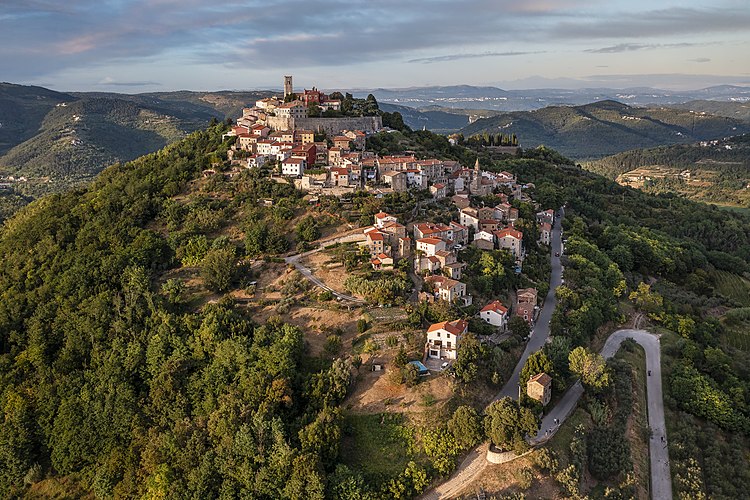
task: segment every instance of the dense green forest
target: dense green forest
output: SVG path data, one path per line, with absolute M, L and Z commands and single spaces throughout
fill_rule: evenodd
M 551 150 L 539 149 L 525 152 L 522 158 L 500 161 L 496 168 L 511 169 L 523 179 L 531 179 L 536 185 L 534 197 L 549 207 L 567 202 L 570 210 L 564 222 L 566 243 L 565 285 L 557 289 L 558 307 L 552 321 L 553 342 L 547 349 L 558 373 L 569 369 L 557 345 L 587 345 L 606 323 L 622 322 L 616 302 L 629 298 L 637 309 L 649 318 L 653 330 L 663 333 L 665 399 L 672 466 L 675 494 L 683 498 L 736 498 L 750 487 L 748 432 L 750 420 L 750 342 L 750 326 L 745 306 L 746 290 L 742 288 L 750 268 L 750 218 L 670 195 L 655 196 L 618 185 L 602 177 L 581 170 Z M 717 461 L 720 456 L 734 457 L 732 461 Z M 562 168 L 549 168 L 550 161 Z
M 416 440 L 403 423 L 379 418 L 383 438 L 406 447 L 410 459 L 393 479 L 365 475 L 342 463 L 341 442 L 357 432 L 358 421 L 339 408 L 351 384 L 351 358 L 311 357 L 300 330 L 277 317 L 258 322 L 222 292 L 247 285 L 245 258 L 277 255 L 317 237 L 319 216 L 294 218 L 307 206 L 292 186 L 246 172 L 216 199 L 191 191 L 205 168 L 222 164 L 229 144 L 222 142 L 220 124 L 143 158 L 107 168 L 87 187 L 38 199 L 7 220 L 0 231 L 0 409 L 0 494 L 11 498 L 45 477 L 65 477 L 98 496 L 234 498 L 410 498 L 456 466 L 457 457 L 485 434 L 496 442 L 522 447 L 520 436 L 533 426 L 528 410 L 504 401 L 488 408 L 484 426 L 474 410 L 460 406 L 444 424 Z M 566 205 L 566 285 L 557 291 L 561 302 L 552 323 L 557 342 L 546 352 L 556 372 L 572 375 L 576 359 L 605 326 L 623 319 L 617 303 L 630 299 L 659 328 L 668 332 L 666 398 L 675 435 L 682 421 L 696 421 L 693 433 L 681 432 L 672 456 L 678 494 L 735 497 L 750 486 L 747 470 L 750 362 L 748 352 L 728 342 L 729 326 L 743 323 L 741 299 L 729 295 L 718 281 L 750 272 L 750 219 L 669 195 L 655 196 L 626 188 L 577 167 L 553 151 L 541 147 L 497 162 L 482 154 L 484 167 L 511 171 L 536 185 L 529 193 L 545 207 Z M 401 127 L 401 131 L 369 137 L 368 146 L 381 153 L 407 150 L 474 163 L 475 152 L 449 144 L 445 137 Z M 191 303 L 182 293 L 179 281 L 163 278 L 178 267 L 196 265 L 216 300 Z M 488 367 L 492 353 L 471 336 L 456 367 L 459 384 L 477 379 L 477 366 Z M 592 471 L 603 477 L 622 471 L 621 450 L 607 447 L 609 431 L 623 427 L 620 414 L 588 444 L 590 456 L 615 456 L 612 468 Z M 363 216 L 389 202 L 362 193 L 356 197 Z M 471 265 L 505 269 L 492 255 Z M 522 426 L 503 424 L 508 414 L 523 414 Z M 241 230 L 227 236 L 221 226 L 230 218 Z M 738 456 L 734 464 L 717 466 L 715 456 Z M 497 281 L 490 276 L 477 282 L 490 292 Z M 222 173 L 205 181 L 205 186 L 223 186 Z M 272 199 L 273 210 L 259 206 L 259 199 Z M 733 324 L 716 317 L 732 310 Z M 613 389 L 622 400 L 621 381 Z

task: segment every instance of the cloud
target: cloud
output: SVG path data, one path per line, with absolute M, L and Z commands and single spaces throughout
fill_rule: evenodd
M 115 68 L 179 67 L 183 78 L 211 71 L 230 80 L 230 71 L 265 73 L 308 69 L 324 75 L 337 66 L 344 80 L 369 63 L 445 64 L 447 79 L 460 77 L 450 70 L 450 63 L 482 58 L 553 53 L 581 54 L 577 41 L 598 41 L 604 47 L 587 50 L 592 53 L 610 54 L 619 52 L 686 46 L 677 38 L 710 34 L 716 36 L 750 31 L 750 11 L 737 0 L 718 0 L 713 8 L 677 8 L 643 11 L 635 4 L 626 12 L 617 12 L 592 0 L 461 0 L 428 0 L 407 2 L 400 0 L 297 0 L 223 0 L 219 2 L 197 0 L 0 0 L 0 66 L 5 80 L 50 81 L 63 71 L 94 74 L 88 81 L 94 82 L 101 74 L 119 74 Z M 133 79 L 169 81 L 156 70 Z M 648 35 L 655 43 L 640 43 Z M 505 50 L 521 46 L 523 51 Z M 425 57 L 421 54 L 446 54 Z
M 644 50 L 670 48 L 680 48 L 696 46 L 702 44 L 690 43 L 653 44 L 622 43 L 612 46 L 604 47 L 596 49 L 587 49 L 583 52 L 594 53 L 605 53 L 605 54 L 626 52 Z
M 665 37 L 679 35 L 687 35 L 694 36 L 699 34 L 716 33 L 724 34 L 742 32 L 747 32 L 750 28 L 750 10 L 745 6 L 735 8 L 714 7 L 703 9 L 676 7 L 659 10 L 612 13 L 603 16 L 595 15 L 589 18 L 580 16 L 583 20 L 579 19 L 560 22 L 548 33 L 552 36 L 561 39 L 635 39 L 645 37 Z
M 409 63 L 419 63 L 426 64 L 476 58 L 514 56 L 544 53 L 546 51 L 513 51 L 511 52 L 491 52 L 477 53 L 453 54 L 412 59 L 407 61 Z

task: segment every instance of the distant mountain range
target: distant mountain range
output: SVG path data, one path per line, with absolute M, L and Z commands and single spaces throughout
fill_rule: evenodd
M 574 159 L 598 158 L 627 150 L 721 138 L 750 132 L 750 122 L 739 119 L 688 110 L 663 107 L 633 107 L 614 101 L 602 101 L 580 106 L 552 106 L 532 111 L 521 111 L 504 113 L 478 120 L 460 130 L 466 137 L 476 134 L 516 134 L 522 147 L 527 148 L 543 145 L 553 148 Z
M 484 109 L 507 111 L 533 110 L 553 105 L 578 105 L 607 100 L 614 100 L 631 105 L 672 105 L 695 100 L 711 100 L 745 102 L 750 103 L 750 87 L 725 85 L 690 91 L 671 91 L 644 87 L 623 89 L 601 88 L 588 88 L 572 90 L 564 89 L 548 89 L 506 90 L 494 87 L 480 87 L 464 85 L 436 87 L 419 87 L 399 89 L 385 89 L 353 90 L 354 95 L 372 93 L 380 102 L 418 108 L 435 105 L 447 108 Z

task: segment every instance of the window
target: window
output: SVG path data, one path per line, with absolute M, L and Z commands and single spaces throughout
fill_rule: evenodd
M 447 348 L 450 349 L 451 347 L 451 342 L 449 342 L 451 341 L 447 342 Z

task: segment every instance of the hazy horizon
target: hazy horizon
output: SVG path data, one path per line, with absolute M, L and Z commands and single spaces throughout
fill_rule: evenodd
M 669 90 L 698 89 L 721 84 L 750 85 L 750 10 L 742 0 L 718 0 L 711 3 L 665 1 L 654 7 L 653 2 L 613 0 L 603 5 L 592 0 L 533 0 L 526 2 L 474 0 L 459 3 L 436 0 L 415 2 L 326 0 L 314 3 L 284 0 L 263 4 L 248 0 L 229 0 L 221 4 L 199 0 L 71 0 L 63 5 L 46 0 L 7 0 L 0 8 L 0 80 L 70 91 L 149 91 L 278 88 L 283 74 L 293 74 L 298 88 L 314 86 L 325 89 L 390 88 L 457 85 L 494 86 L 511 90 L 539 88 L 651 87 Z

